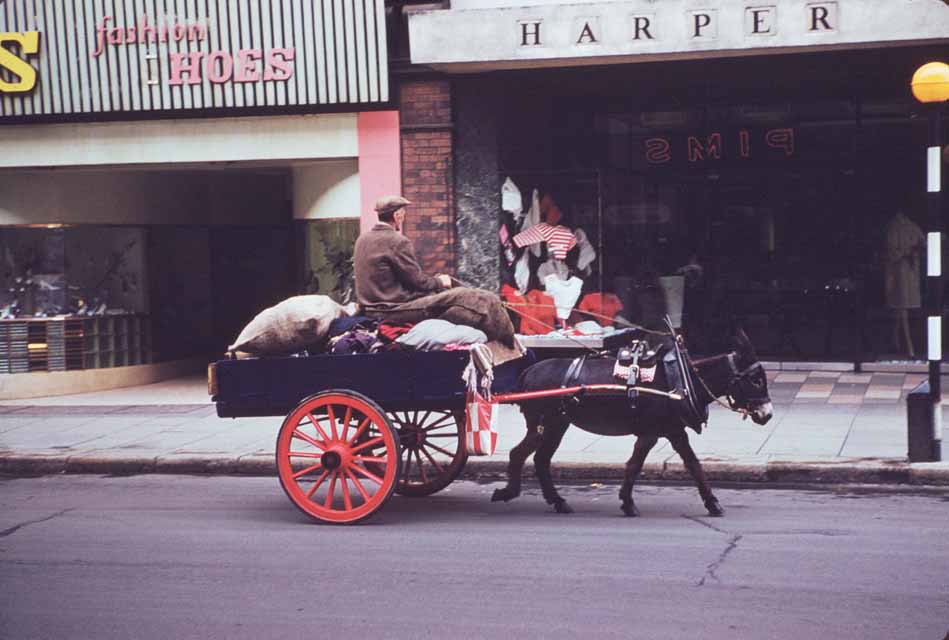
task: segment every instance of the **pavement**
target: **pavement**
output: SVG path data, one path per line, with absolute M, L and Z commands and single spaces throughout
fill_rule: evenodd
M 0 475 L 31 475 L 61 473 L 175 473 L 275 475 L 274 448 L 281 417 L 220 419 L 208 397 L 204 376 L 193 376 L 138 387 L 0 403 Z M 691 434 L 691 441 L 711 481 L 776 484 L 851 483 L 949 486 L 949 462 L 908 463 L 905 394 L 925 377 L 918 374 L 876 373 L 859 374 L 822 371 L 769 371 L 769 387 L 775 406 L 774 418 L 763 427 L 713 404 L 708 427 L 701 435 Z M 604 437 L 571 428 L 554 458 L 553 471 L 562 480 L 609 481 L 619 479 L 633 447 L 634 437 Z M 497 478 L 504 473 L 508 450 L 522 438 L 523 420 L 515 407 L 503 407 L 498 450 L 494 456 L 469 459 L 464 476 L 473 479 Z M 643 480 L 688 480 L 687 473 L 669 444 L 661 440 L 650 454 L 643 472 Z

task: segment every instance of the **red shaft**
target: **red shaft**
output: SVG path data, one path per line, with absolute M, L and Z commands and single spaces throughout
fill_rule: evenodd
M 497 394 L 492 396 L 492 401 L 500 403 L 515 403 L 520 401 L 565 395 L 571 395 L 583 391 L 612 391 L 621 393 L 625 393 L 627 389 L 626 385 L 603 384 L 594 384 L 592 385 L 577 386 L 545 390 L 504 394 Z

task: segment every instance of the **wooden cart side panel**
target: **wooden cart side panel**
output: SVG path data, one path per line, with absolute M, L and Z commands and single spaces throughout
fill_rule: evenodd
M 293 357 L 219 361 L 216 365 L 218 391 L 214 398 L 220 417 L 236 417 L 256 415 L 284 415 L 306 397 L 327 389 L 348 389 L 366 395 L 387 410 L 463 407 L 465 387 L 460 375 L 469 360 L 466 352 L 390 352 L 385 353 L 346 355 L 326 355 L 297 358 Z

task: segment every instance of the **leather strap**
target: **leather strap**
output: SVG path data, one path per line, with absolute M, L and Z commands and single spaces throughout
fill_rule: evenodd
M 586 355 L 574 359 L 566 371 L 562 383 L 561 388 L 564 388 L 574 386 L 579 382 L 579 377 L 586 359 Z

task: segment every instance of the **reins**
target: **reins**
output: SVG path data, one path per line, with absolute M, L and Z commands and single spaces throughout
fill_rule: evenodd
M 617 319 L 593 312 L 573 308 L 573 311 L 590 317 L 609 321 L 627 328 L 636 329 L 645 333 L 666 337 L 671 337 L 675 340 L 681 341 L 681 336 L 672 331 L 660 331 L 649 329 L 621 318 Z M 716 403 L 733 412 L 741 414 L 743 419 L 747 419 L 749 412 L 745 409 L 735 408 L 733 399 L 725 390 L 725 395 L 729 402 L 723 401 L 713 393 L 699 373 L 695 363 L 686 351 L 686 359 L 703 388 Z M 557 332 L 556 328 L 514 307 L 537 307 L 546 308 L 550 305 L 526 303 L 511 303 L 502 299 L 501 303 L 503 307 L 553 332 Z M 749 371 L 760 364 L 756 363 L 742 372 L 738 372 L 732 361 L 738 355 L 735 351 L 701 360 L 706 361 L 721 357 L 727 358 L 735 371 L 737 380 L 744 376 Z M 563 337 L 575 343 L 587 351 L 596 355 L 602 355 L 604 351 L 595 349 L 568 335 L 562 333 Z M 450 274 L 452 280 L 465 287 L 473 289 L 482 289 Z

